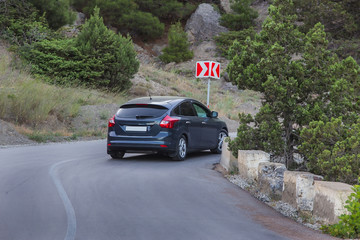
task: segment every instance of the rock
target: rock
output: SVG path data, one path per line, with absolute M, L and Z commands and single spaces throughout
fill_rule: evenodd
M 84 24 L 86 19 L 86 18 L 85 14 L 81 12 L 77 12 L 77 16 L 75 21 L 73 25 L 75 26 L 79 26 Z
M 230 82 L 230 78 L 229 77 L 228 72 L 223 72 L 222 76 L 223 76 L 224 81 L 229 82 Z
M 229 31 L 224 27 L 220 25 L 219 21 L 220 17 L 220 13 L 214 10 L 214 8 L 209 4 L 204 3 L 199 5 L 196 11 L 195 11 L 187 22 L 185 29 L 188 35 L 189 41 L 193 43 L 197 43 L 208 40 L 212 40 L 213 37 L 223 32 Z
M 231 4 L 230 5 L 230 0 L 220 0 L 220 5 L 225 12 L 228 13 L 232 13 Z
M 145 49 L 138 45 L 134 43 L 134 48 L 137 53 L 137 59 L 139 60 L 141 64 L 149 64 L 153 62 L 152 57 L 150 55 Z
M 65 36 L 69 38 L 72 38 L 77 36 L 80 32 L 80 26 L 84 24 L 86 19 L 85 14 L 80 12 L 76 12 L 77 16 L 76 19 L 72 25 L 66 25 L 61 28 L 60 32 Z
M 258 180 L 261 192 L 269 196 L 273 199 L 276 200 L 280 200 L 282 196 L 284 173 L 286 169 L 285 165 L 280 163 L 273 163 L 263 162 L 259 164 L 258 169 Z

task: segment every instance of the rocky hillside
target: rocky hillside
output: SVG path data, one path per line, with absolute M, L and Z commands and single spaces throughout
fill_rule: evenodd
M 187 22 L 185 29 L 191 41 L 191 49 L 194 53 L 194 58 L 189 61 L 177 64 L 173 63 L 163 64 L 157 59 L 166 44 L 155 42 L 135 46 L 140 64 L 139 72 L 131 80 L 132 86 L 122 101 L 136 97 L 151 95 L 175 95 L 192 97 L 206 103 L 207 85 L 207 80 L 195 79 L 195 62 L 202 60 L 210 60 L 220 62 L 222 72 L 226 67 L 229 61 L 218 54 L 213 36 L 228 30 L 219 24 L 220 14 L 209 4 L 201 4 Z M 17 132 L 18 131 L 36 141 L 58 141 L 76 139 L 86 137 L 103 137 L 106 130 L 107 120 L 117 109 L 121 102 L 110 103 L 112 99 L 108 99 L 109 104 L 82 104 L 74 118 L 61 124 L 51 124 L 61 126 L 60 129 L 50 129 L 57 134 L 49 134 L 48 130 L 35 126 L 24 124 L 20 127 L 3 121 L 0 122 L 0 145 L 21 144 L 34 142 Z M 225 120 L 229 126 L 230 131 L 236 131 L 238 124 L 236 120 L 239 112 L 255 114 L 260 106 L 260 94 L 250 91 L 240 91 L 230 83 L 221 78 L 220 80 L 212 80 L 210 107 L 214 110 L 219 111 L 221 118 Z

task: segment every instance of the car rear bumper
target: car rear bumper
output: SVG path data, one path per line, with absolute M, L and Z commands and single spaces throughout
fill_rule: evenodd
M 176 139 L 171 132 L 161 132 L 155 136 L 138 136 L 120 135 L 116 135 L 114 131 L 108 132 L 107 145 L 107 153 L 110 154 L 120 151 L 131 152 L 133 151 L 138 152 L 150 152 L 148 151 L 157 152 L 175 152 L 175 143 Z

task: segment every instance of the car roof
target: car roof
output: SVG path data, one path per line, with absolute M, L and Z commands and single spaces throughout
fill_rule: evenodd
M 183 101 L 184 100 L 194 100 L 189 98 L 184 97 L 172 96 L 153 96 L 151 97 L 144 97 L 133 99 L 125 103 L 124 105 L 133 104 L 153 104 L 157 105 L 166 106 L 170 105 L 172 106 L 177 104 Z

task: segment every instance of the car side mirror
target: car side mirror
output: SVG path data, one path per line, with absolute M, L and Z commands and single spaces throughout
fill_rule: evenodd
M 218 112 L 214 111 L 212 111 L 211 114 L 211 118 L 217 118 L 218 116 Z

